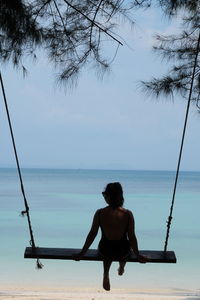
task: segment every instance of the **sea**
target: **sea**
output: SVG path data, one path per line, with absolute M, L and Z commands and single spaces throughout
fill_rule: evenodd
M 140 250 L 163 250 L 166 234 L 166 222 L 168 218 L 170 209 L 175 175 L 175 171 L 142 171 L 120 170 L 86 170 L 78 169 L 74 170 L 56 169 L 22 169 L 22 175 L 26 197 L 29 205 L 31 222 L 36 246 L 43 247 L 81 248 L 89 231 L 95 211 L 106 205 L 101 194 L 108 182 L 120 182 L 123 186 L 125 202 L 124 207 L 132 210 L 135 218 L 136 233 Z M 30 245 L 30 238 L 26 216 L 22 217 L 20 212 L 24 210 L 24 204 L 17 169 L 3 168 L 0 171 L 0 272 L 1 284 L 38 285 L 63 285 L 71 287 L 77 286 L 88 287 L 101 287 L 102 277 L 102 262 L 80 261 L 45 260 L 41 261 L 44 266 L 42 270 L 36 270 L 36 263 L 34 259 L 24 259 L 24 249 Z M 112 287 L 121 288 L 149 288 L 200 289 L 200 172 L 180 171 L 176 194 L 172 221 L 168 246 L 168 250 L 175 251 L 177 258 L 177 264 L 160 264 L 150 263 L 146 264 L 132 263 L 127 263 L 125 274 L 121 278 L 117 274 L 117 262 L 111 266 L 111 277 Z M 95 240 L 90 248 L 96 248 L 100 237 L 100 231 Z

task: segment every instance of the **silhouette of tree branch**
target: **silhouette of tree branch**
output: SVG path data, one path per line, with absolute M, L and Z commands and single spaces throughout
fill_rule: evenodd
M 97 27 L 100 30 L 110 37 L 117 42 L 122 45 L 124 45 L 121 42 L 112 35 L 105 29 L 101 26 L 92 20 L 87 16 L 83 13 L 77 8 L 71 4 L 70 5 L 69 1 L 65 0 L 63 0 L 66 4 L 75 10 L 80 14 L 86 19 L 91 22 L 92 25 Z
M 157 35 L 156 38 L 158 45 L 153 47 L 157 54 L 161 56 L 161 58 L 165 59 L 169 62 L 174 61 L 177 63 L 171 67 L 167 74 L 159 78 L 154 78 L 149 81 L 142 81 L 143 90 L 145 90 L 148 94 L 156 96 L 158 98 L 163 95 L 173 97 L 175 93 L 179 93 L 185 98 L 187 98 L 187 95 L 190 88 L 192 69 L 193 70 L 194 61 L 197 55 L 197 62 L 193 90 L 192 99 L 195 104 L 199 107 L 198 103 L 200 94 L 200 59 L 199 54 L 200 50 L 198 48 L 198 53 L 196 53 L 197 49 L 197 45 L 200 29 L 200 25 L 197 26 L 197 19 L 200 19 L 200 2 L 199 6 L 195 6 L 197 11 L 194 11 L 194 6 L 192 6 L 192 9 L 187 11 L 188 16 L 183 18 L 182 27 L 182 31 L 177 35 Z
M 183 52 L 179 44 L 174 47 L 167 45 L 168 41 L 160 37 L 161 44 L 155 47 L 155 51 L 169 60 L 173 57 L 186 61 L 193 56 L 191 49 L 192 42 L 195 43 L 195 31 L 199 24 L 199 0 L 188 1 L 184 0 L 102 0 L 95 1 L 91 0 L 17 0 L 13 1 L 1 0 L 0 21 L 0 62 L 6 62 L 10 61 L 16 66 L 20 67 L 25 70 L 23 59 L 29 56 L 36 57 L 36 52 L 38 48 L 45 50 L 50 60 L 60 72 L 60 78 L 76 77 L 80 70 L 85 66 L 92 63 L 97 67 L 106 70 L 109 65 L 108 61 L 104 58 L 105 42 L 101 37 L 105 35 L 118 45 L 114 57 L 110 60 L 110 64 L 116 56 L 119 45 L 127 42 L 115 32 L 117 16 L 122 16 L 129 22 L 134 23 L 134 21 L 129 13 L 139 8 L 147 8 L 154 5 L 159 5 L 164 11 L 166 15 L 176 14 L 180 9 L 191 12 L 184 21 L 187 29 L 192 22 L 194 32 L 186 30 L 188 36 L 184 35 L 180 38 L 181 42 L 189 41 Z M 178 43 L 179 36 L 176 40 L 170 37 L 167 39 L 175 44 Z M 180 67 L 176 63 L 176 68 Z

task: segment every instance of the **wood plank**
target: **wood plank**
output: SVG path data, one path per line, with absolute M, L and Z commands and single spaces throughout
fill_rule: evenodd
M 24 254 L 24 258 L 31 258 L 52 259 L 69 260 L 73 260 L 73 255 L 80 252 L 81 249 L 65 248 L 39 248 L 32 249 L 31 247 L 27 247 Z M 139 252 L 141 253 L 139 254 L 144 255 L 149 258 L 149 262 L 154 263 L 176 263 L 176 257 L 174 252 L 172 251 L 163 252 L 165 251 L 146 250 L 143 250 Z M 82 260 L 97 261 L 102 261 L 103 259 L 98 252 L 98 250 L 93 249 L 89 249 L 86 253 L 82 259 Z M 125 261 L 132 262 L 138 262 L 138 260 L 134 254 L 132 252 L 132 255 Z

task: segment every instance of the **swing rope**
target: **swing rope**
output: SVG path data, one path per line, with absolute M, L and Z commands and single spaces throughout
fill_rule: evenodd
M 186 129 L 188 118 L 190 105 L 192 97 L 192 93 L 193 89 L 195 74 L 198 60 L 198 56 L 200 48 L 200 30 L 197 44 L 196 48 L 194 64 L 192 74 L 190 87 L 186 112 L 183 130 L 182 136 L 180 149 L 177 166 L 176 174 L 174 184 L 172 199 L 170 210 L 170 213 L 167 222 L 167 229 L 165 243 L 164 248 L 164 252 L 166 252 L 167 251 L 168 241 L 169 240 L 170 228 L 172 220 L 173 217 L 172 217 L 175 199 L 177 185 L 179 174 L 181 160 L 184 142 Z
M 7 116 L 12 142 L 13 147 L 14 151 L 15 158 L 17 166 L 18 173 L 20 182 L 21 190 L 21 194 L 22 192 L 25 208 L 25 210 L 20 213 L 24 216 L 25 215 L 27 216 L 29 232 L 30 234 L 30 244 L 34 251 L 34 249 L 36 249 L 34 237 L 32 228 L 30 216 L 28 203 L 26 198 L 24 186 L 22 177 L 21 170 L 18 157 L 16 145 L 14 136 L 13 129 L 10 116 L 7 100 L 5 90 L 2 75 L 0 70 L 0 79 L 2 92 L 5 106 Z M 42 264 L 40 262 L 38 258 L 37 260 L 37 268 L 42 268 Z
M 168 242 L 169 238 L 173 212 L 176 192 L 177 185 L 179 174 L 181 160 L 185 136 L 186 129 L 188 118 L 190 105 L 192 98 L 192 94 L 197 63 L 200 46 L 200 31 L 199 34 L 198 41 L 197 43 L 196 52 L 193 69 L 192 74 L 188 100 L 185 118 L 182 136 L 180 149 L 177 166 L 175 179 L 173 191 L 172 200 L 170 209 L 170 213 L 167 222 L 167 229 L 165 242 L 164 249 L 165 254 L 167 251 Z M 14 136 L 9 111 L 6 97 L 5 90 L 1 73 L 0 71 L 0 79 L 3 96 L 9 126 L 13 147 L 16 161 L 18 173 L 20 181 L 21 186 L 21 190 L 23 197 L 24 201 L 25 209 L 26 210 L 22 211 L 22 215 L 27 215 L 28 224 L 30 235 L 31 241 L 30 239 L 30 244 L 32 248 L 33 252 L 36 248 L 34 238 L 33 232 L 30 219 L 29 208 L 25 193 L 21 171 L 18 157 L 17 152 Z M 38 258 L 37 259 L 37 266 L 39 269 L 43 266 L 40 262 Z

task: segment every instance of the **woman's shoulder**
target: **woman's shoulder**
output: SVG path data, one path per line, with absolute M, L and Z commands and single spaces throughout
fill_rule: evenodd
M 111 212 L 109 211 L 113 212 L 113 210 L 111 210 L 109 206 L 105 206 L 107 207 L 99 208 L 96 212 L 96 214 L 106 214 Z M 117 211 L 117 210 L 122 212 L 123 214 L 128 215 L 128 216 L 133 215 L 132 211 L 123 207 L 119 207 L 116 211 Z
M 109 209 L 109 206 L 105 206 L 105 207 L 100 208 L 96 211 L 105 211 Z
M 133 212 L 131 210 L 124 208 L 123 209 L 124 213 L 128 216 L 129 219 L 130 217 L 133 218 Z
M 131 213 L 132 215 L 132 211 L 126 208 L 122 207 L 120 209 L 124 212 L 128 214 L 130 214 Z
M 104 212 L 105 211 L 106 211 L 108 206 L 105 207 L 101 208 L 100 208 L 96 210 L 95 214 L 99 214 Z

